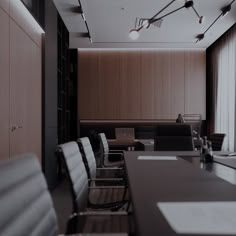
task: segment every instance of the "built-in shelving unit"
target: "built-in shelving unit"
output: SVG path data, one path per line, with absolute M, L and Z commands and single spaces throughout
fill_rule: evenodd
M 60 16 L 58 14 L 58 66 L 57 70 L 58 76 L 58 109 L 57 107 L 58 115 L 58 143 L 60 144 L 69 141 L 77 139 L 77 126 L 76 111 L 77 91 L 77 56 L 73 55 L 78 51 L 76 50 L 69 49 L 69 34 Z

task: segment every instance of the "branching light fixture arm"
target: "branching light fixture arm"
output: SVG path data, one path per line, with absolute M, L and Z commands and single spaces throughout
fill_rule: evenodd
M 196 39 L 197 37 L 196 43 L 204 39 L 205 35 L 210 28 L 222 17 L 226 16 L 229 12 L 231 9 L 231 5 L 236 1 L 234 0 L 228 5 L 227 5 L 221 9 L 221 13 L 211 24 L 204 32 L 204 33 L 197 35 L 197 36 Z
M 177 0 L 173 0 L 169 3 L 163 8 L 152 17 L 151 16 L 150 21 L 154 19 L 155 18 L 166 9 L 174 2 Z
M 139 35 L 139 31 L 144 28 L 149 28 L 149 26 L 153 23 L 163 19 L 164 18 L 184 8 L 188 8 L 187 9 L 191 7 L 194 11 L 199 19 L 199 22 L 200 24 L 204 22 L 203 21 L 204 17 L 199 15 L 195 8 L 194 7 L 194 3 L 192 0 L 186 1 L 184 5 L 183 6 L 176 9 L 160 17 L 156 18 L 158 16 L 166 9 L 172 4 L 178 0 L 173 0 L 169 3 L 159 11 L 152 17 L 143 21 L 142 25 L 137 28 L 132 29 L 129 34 L 130 38 L 134 40 L 138 39 Z
M 151 24 L 155 22 L 168 16 L 169 15 L 170 15 L 186 7 L 183 6 L 181 7 L 180 7 L 162 16 L 161 17 L 150 20 L 149 21 L 150 25 Z

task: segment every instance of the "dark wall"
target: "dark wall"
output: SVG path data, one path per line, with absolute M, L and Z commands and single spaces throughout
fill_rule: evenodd
M 41 26 L 44 30 L 45 28 L 45 0 L 21 0 L 31 13 L 33 16 Z
M 44 99 L 43 103 L 44 105 L 43 110 L 44 114 L 43 121 L 43 167 L 44 171 L 49 187 L 50 188 L 54 188 L 57 182 L 57 162 L 55 154 L 55 150 L 58 143 L 57 128 L 57 11 L 52 0 L 47 0 L 45 3 L 45 53 L 44 58 L 45 68 L 45 72 L 43 88 L 44 93 L 43 97 Z

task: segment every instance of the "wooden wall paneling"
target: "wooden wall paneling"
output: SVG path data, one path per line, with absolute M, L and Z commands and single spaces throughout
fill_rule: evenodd
M 35 23 L 29 20 L 29 16 L 33 18 L 27 10 L 26 10 L 24 6 L 22 11 L 22 7 L 23 3 L 19 0 L 10 0 L 10 15 L 13 20 L 26 32 L 33 41 L 41 47 L 42 35 L 38 33 L 41 31 L 40 27 L 38 26 L 36 22 Z
M 186 51 L 185 54 L 185 113 L 190 114 L 202 114 L 202 119 L 206 120 L 206 57 L 205 59 L 206 54 L 205 51 Z
M 171 54 L 171 70 L 170 68 L 171 74 L 171 89 L 170 94 L 171 98 L 170 117 L 173 119 L 175 119 L 179 113 L 183 114 L 184 113 L 184 109 L 185 91 L 184 93 L 185 87 L 185 72 L 184 74 L 185 68 L 185 62 L 184 51 L 180 51 L 178 50 L 176 51 L 172 51 Z
M 143 51 L 139 50 L 137 51 L 123 51 L 119 52 L 95 51 L 92 53 L 84 52 L 88 58 L 81 55 L 80 59 L 82 64 L 79 69 L 80 77 L 80 92 L 79 96 L 80 108 L 79 106 L 81 119 L 175 119 L 178 113 L 201 113 L 205 108 L 205 62 L 204 53 L 197 51 L 191 51 L 187 52 L 179 50 L 171 50 Z M 99 53 L 98 65 L 94 66 L 89 62 L 95 59 Z M 93 75 L 89 75 L 90 71 L 95 71 Z M 119 61 L 117 61 L 117 55 L 119 55 Z
M 83 52 L 79 51 L 78 58 L 79 69 L 78 70 L 79 77 L 78 86 L 79 95 L 80 99 L 79 98 L 78 105 L 79 115 L 80 119 L 95 119 L 99 116 L 98 107 L 98 103 L 99 99 L 98 94 L 98 83 L 99 85 L 98 76 L 98 54 L 95 52 Z
M 27 150 L 36 153 L 37 157 L 41 160 L 42 154 L 42 98 L 41 100 L 42 94 L 42 86 L 41 79 L 42 75 L 41 66 L 42 62 L 41 61 L 41 54 L 42 52 L 40 47 L 32 41 L 27 41 L 29 42 L 28 46 L 30 49 L 30 61 L 27 79 L 27 83 L 25 84 L 27 93 L 26 108 L 27 106 L 26 115 L 26 130 Z
M 154 65 L 155 63 L 154 72 L 154 98 L 152 106 L 153 106 L 154 114 L 154 119 L 164 119 L 165 117 L 164 111 L 166 111 L 166 106 L 164 98 L 166 97 L 166 95 L 164 89 L 164 85 L 165 83 L 163 75 L 164 73 L 163 62 L 164 64 L 164 56 L 165 52 L 161 51 L 157 51 L 159 52 L 155 52 L 154 57 Z
M 5 12 L 9 14 L 10 8 L 10 0 L 1 0 L 0 3 L 0 8 L 2 8 Z
M 120 115 L 121 119 L 141 119 L 141 63 L 141 55 L 140 51 L 134 51 L 129 52 L 124 52 L 120 53 L 120 103 L 119 101 L 120 107 Z
M 99 103 L 98 104 L 98 119 L 118 119 L 120 114 L 119 107 L 119 102 L 120 92 L 118 88 L 119 88 L 119 52 L 108 51 L 107 52 L 103 52 L 98 54 L 98 78 L 99 82 L 98 91 L 99 91 L 98 98 Z
M 141 105 L 141 118 L 144 119 L 154 119 L 155 117 L 154 111 L 157 104 L 156 100 L 155 99 L 155 89 L 156 71 L 157 65 L 155 59 L 155 52 L 147 51 L 141 53 Z
M 10 155 L 13 156 L 25 152 L 29 151 L 27 148 L 27 138 L 34 138 L 32 137 L 27 137 L 26 119 L 27 113 L 27 81 L 27 77 L 29 74 L 31 64 L 30 59 L 31 61 L 30 51 L 31 53 L 31 41 L 29 38 L 13 20 L 10 21 L 10 66 L 11 70 L 10 75 L 10 125 L 13 129 L 15 125 L 19 127 L 11 131 L 10 140 Z M 33 97 L 29 99 L 34 99 Z
M 1 34 L 0 53 L 0 70 L 1 74 L 0 85 L 0 109 L 1 113 L 0 118 L 0 159 L 10 158 L 9 157 L 9 18 L 7 14 L 0 8 L 0 30 Z
M 162 86 L 163 90 L 162 97 L 161 101 L 163 105 L 162 116 L 162 118 L 166 119 L 170 119 L 172 118 L 171 116 L 172 112 L 171 109 L 172 105 L 171 92 L 172 92 L 171 87 L 171 74 L 172 76 L 171 69 L 171 53 L 170 51 L 166 51 L 164 52 L 160 52 L 161 56 L 161 60 L 162 74 L 161 78 L 162 82 Z

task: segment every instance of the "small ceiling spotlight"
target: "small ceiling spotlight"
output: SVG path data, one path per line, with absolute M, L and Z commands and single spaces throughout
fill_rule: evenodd
M 197 41 L 196 42 L 196 43 L 204 39 L 205 35 L 204 34 L 200 34 L 196 36 Z
M 83 10 L 80 0 L 78 0 L 79 4 L 79 9 L 78 7 L 79 14 L 81 14 L 83 20 L 84 20 L 86 27 L 87 31 L 86 35 L 87 35 L 86 37 L 88 37 L 90 42 L 92 43 L 92 40 L 88 25 L 86 20 L 85 15 L 83 11 Z M 85 34 L 82 33 L 81 35 L 85 35 Z
M 231 5 L 232 3 L 228 5 L 224 7 L 223 7 L 221 11 L 222 11 L 222 18 L 224 18 L 227 14 L 228 16 L 228 12 L 229 13 L 231 9 Z
M 194 5 L 193 1 L 186 1 L 184 7 L 187 8 L 193 7 Z

